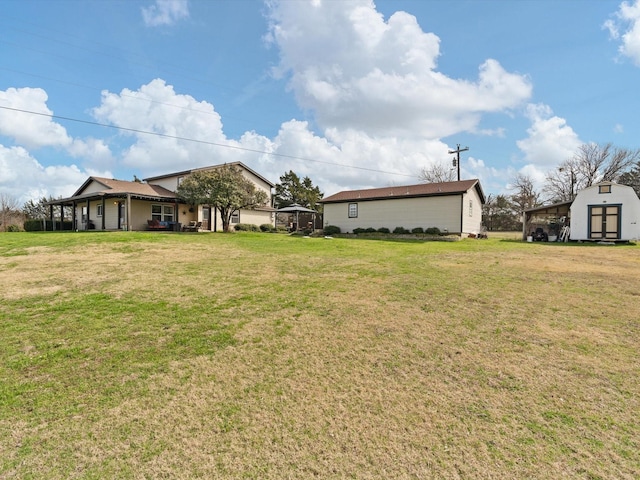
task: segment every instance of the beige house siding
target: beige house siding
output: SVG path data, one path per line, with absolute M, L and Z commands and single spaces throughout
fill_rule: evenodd
M 167 177 L 154 180 L 149 182 L 149 184 L 158 185 L 171 191 L 174 192 L 177 190 L 178 184 L 178 179 L 187 176 L 185 175 L 177 175 L 175 176 Z
M 241 210 L 239 218 L 240 223 L 247 224 L 259 225 L 264 224 L 269 224 L 273 225 L 272 213 L 263 211 L 255 210 Z
M 467 234 L 472 233 L 476 234 L 480 232 L 482 223 L 482 203 L 480 197 L 475 189 L 473 189 L 466 192 L 463 199 L 462 222 L 462 233 Z
M 425 228 L 436 227 L 443 231 L 459 233 L 461 226 L 460 219 L 461 195 L 449 196 L 421 197 L 415 198 L 355 201 L 340 203 L 327 203 L 324 207 L 324 224 L 338 226 L 342 232 L 349 233 L 355 228 L 377 228 L 385 227 L 392 230 L 397 227 L 403 227 L 410 230 L 419 227 Z M 349 218 L 349 204 L 357 204 L 357 218 Z M 478 199 L 478 209 L 481 207 Z

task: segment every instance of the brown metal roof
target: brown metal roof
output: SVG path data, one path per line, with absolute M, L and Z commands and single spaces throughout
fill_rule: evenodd
M 483 202 L 485 198 L 479 183 L 477 179 L 437 183 L 423 183 L 414 185 L 396 186 L 370 189 L 342 191 L 333 195 L 323 198 L 319 203 L 334 203 L 358 200 L 376 200 L 398 198 L 407 198 L 429 196 L 450 195 L 461 194 L 472 188 L 476 188 Z

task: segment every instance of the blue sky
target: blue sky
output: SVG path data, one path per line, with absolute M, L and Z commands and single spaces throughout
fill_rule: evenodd
M 640 1 L 578 0 L 267 0 L 2 0 L 0 32 L 0 192 L 23 201 L 45 195 L 70 196 L 91 174 L 127 180 L 240 160 L 275 183 L 288 170 L 307 176 L 327 195 L 346 189 L 418 183 L 421 168 L 452 161 L 447 151 L 459 144 L 470 149 L 462 154 L 462 178 L 479 178 L 486 193 L 508 193 L 511 180 L 520 172 L 542 185 L 545 174 L 570 157 L 581 143 L 594 142 L 638 149 L 640 140 Z

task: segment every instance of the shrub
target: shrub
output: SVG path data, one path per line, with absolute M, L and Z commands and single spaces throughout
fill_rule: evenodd
M 341 233 L 341 231 L 339 227 L 331 225 L 324 227 L 323 233 L 328 236 Z
M 259 227 L 260 231 L 268 233 L 272 233 L 276 231 L 276 229 L 273 225 L 269 224 L 261 224 Z
M 375 233 L 377 229 L 370 227 L 365 230 L 366 233 Z
M 357 235 L 358 234 L 364 233 L 367 231 L 363 228 L 358 227 L 353 229 L 353 233 Z
M 396 227 L 393 231 L 394 234 L 405 234 L 410 233 L 409 230 L 408 230 L 403 227 Z
M 36 231 L 43 231 L 43 219 L 31 219 L 24 222 L 24 230 L 29 232 Z M 59 221 L 57 220 L 55 223 L 56 230 L 73 230 L 73 223 L 70 221 L 66 221 L 62 222 L 62 229 Z M 50 219 L 45 221 L 45 231 L 52 231 L 54 227 Z
M 386 227 L 382 227 L 377 229 L 377 232 L 387 234 L 391 233 L 390 232 L 390 230 Z
M 237 231 L 248 231 L 255 232 L 259 231 L 259 229 L 256 225 L 252 224 L 247 224 L 239 223 L 234 226 L 236 232 Z
M 438 235 L 441 233 L 439 228 L 437 227 L 430 227 L 425 230 L 426 235 L 427 234 L 434 235 Z
M 421 227 L 416 227 L 411 230 L 411 233 L 416 234 L 422 234 L 424 233 L 424 229 Z
M 6 231 L 9 232 L 19 232 L 22 230 L 20 226 L 16 224 L 11 224 L 6 227 Z

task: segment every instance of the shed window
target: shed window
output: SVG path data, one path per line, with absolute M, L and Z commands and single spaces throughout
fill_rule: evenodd
M 607 185 L 600 185 L 599 188 L 599 194 L 606 194 L 611 193 L 611 185 L 609 184 Z
M 469 200 L 469 217 L 472 217 L 473 215 L 473 201 L 471 200 Z
M 350 203 L 348 206 L 348 217 L 351 218 L 357 218 L 358 216 L 358 204 L 356 203 Z

